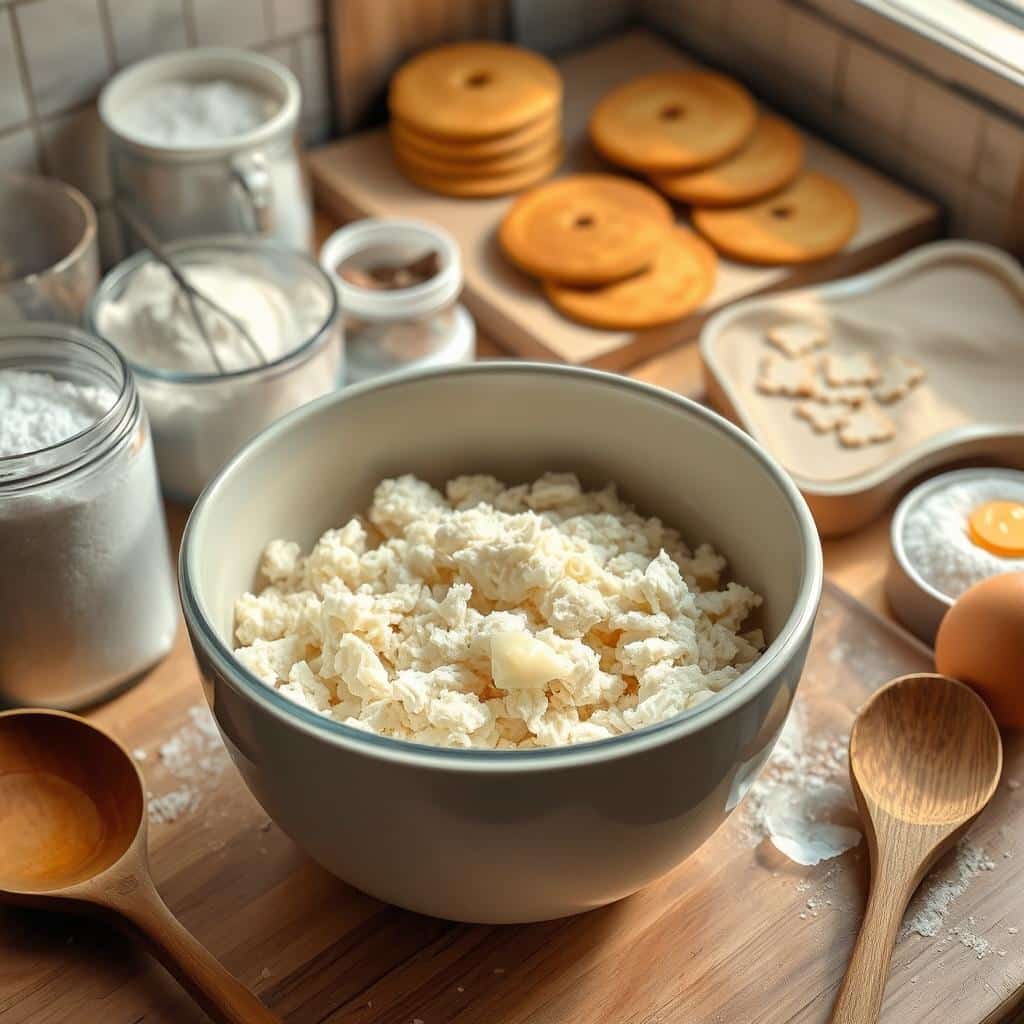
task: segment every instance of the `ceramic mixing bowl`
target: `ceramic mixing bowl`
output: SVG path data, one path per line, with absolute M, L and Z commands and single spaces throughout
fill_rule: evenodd
M 821 587 L 823 557 L 806 502 L 778 465 L 734 426 L 694 403 L 657 388 L 600 372 L 540 364 L 495 362 L 410 375 L 356 387 L 311 403 L 270 427 L 230 462 L 197 502 L 184 535 L 179 570 L 185 616 L 210 703 L 234 762 L 266 812 L 311 856 L 343 880 L 378 898 L 426 914 L 473 922 L 526 922 L 573 914 L 625 897 L 677 865 L 705 841 L 734 808 L 769 754 L 788 710 L 805 661 Z M 389 739 L 344 726 L 301 708 L 248 673 L 231 655 L 235 597 L 252 587 L 261 549 L 270 538 L 292 538 L 308 548 L 323 531 L 366 509 L 378 481 L 409 471 L 438 484 L 462 472 L 489 472 L 509 482 L 533 480 L 546 470 L 573 470 L 591 487 L 615 481 L 628 501 L 678 527 L 690 542 L 709 541 L 728 557 L 735 577 L 765 596 L 761 620 L 770 644 L 759 662 L 716 696 L 676 719 L 627 735 L 585 745 L 524 751 L 451 750 Z

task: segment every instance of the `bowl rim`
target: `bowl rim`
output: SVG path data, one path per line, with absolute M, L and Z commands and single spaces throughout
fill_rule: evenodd
M 95 206 L 78 188 L 58 178 L 47 175 L 17 172 L 6 172 L 0 175 L 0 187 L 10 185 L 50 191 L 51 195 L 58 196 L 60 202 L 69 201 L 82 217 L 83 223 L 81 235 L 71 248 L 54 262 L 41 269 L 0 282 L 0 292 L 14 287 L 34 284 L 46 278 L 61 274 L 81 263 L 97 243 L 98 235 L 98 218 Z
M 207 46 L 154 54 L 126 66 L 113 75 L 102 88 L 97 99 L 99 117 L 109 135 L 124 147 L 158 161 L 170 163 L 200 162 L 221 159 L 268 143 L 285 131 L 292 131 L 300 116 L 301 88 L 295 74 L 283 63 L 267 54 L 229 46 Z M 142 89 L 179 80 L 181 75 L 214 71 L 225 79 L 230 73 L 224 69 L 232 65 L 237 69 L 253 70 L 276 84 L 279 106 L 267 119 L 249 131 L 232 136 L 222 141 L 181 146 L 151 142 L 126 131 L 118 125 L 117 104 L 122 101 L 122 93 L 137 96 L 141 81 Z
M 762 692 L 809 639 L 817 613 L 823 581 L 823 556 L 816 526 L 803 495 L 775 459 L 735 425 L 691 399 L 650 384 L 595 369 L 529 361 L 487 361 L 458 366 L 406 371 L 334 392 L 298 408 L 264 430 L 237 453 L 208 484 L 193 507 L 184 530 L 177 564 L 183 613 L 193 643 L 233 688 L 256 702 L 275 718 L 315 739 L 385 761 L 438 770 L 496 772 L 565 769 L 652 750 L 718 722 Z M 375 391 L 393 388 L 439 376 L 494 374 L 558 376 L 633 391 L 641 398 L 677 408 L 710 424 L 749 452 L 789 500 L 803 543 L 803 573 L 796 599 L 777 637 L 749 669 L 711 698 L 673 718 L 630 733 L 591 742 L 521 751 L 439 747 L 385 736 L 348 726 L 301 706 L 257 678 L 236 659 L 203 611 L 191 580 L 197 567 L 196 534 L 205 514 L 230 475 L 258 447 L 319 414 L 323 408 Z
M 1017 482 L 1024 482 L 1024 470 L 1003 466 L 992 465 L 954 469 L 923 480 L 904 495 L 895 509 L 889 531 L 890 546 L 894 561 L 907 578 L 919 591 L 922 600 L 927 599 L 933 608 L 941 607 L 944 612 L 952 608 L 958 597 L 946 593 L 924 578 L 907 554 L 904 540 L 907 520 L 916 507 L 933 494 L 962 482 L 997 477 L 1010 478 Z
M 201 257 L 205 254 L 258 256 L 262 259 L 285 260 L 303 268 L 317 278 L 327 300 L 327 311 L 322 322 L 295 346 L 270 361 L 223 372 L 202 373 L 149 366 L 131 359 L 100 329 L 100 316 L 103 305 L 111 300 L 113 293 L 147 265 L 162 263 L 149 248 L 143 248 L 123 259 L 108 270 L 101 279 L 89 299 L 83 317 L 87 330 L 116 349 L 140 382 L 152 381 L 171 386 L 201 387 L 277 375 L 303 363 L 332 337 L 342 313 L 338 292 L 329 276 L 318 261 L 305 252 L 271 238 L 258 238 L 237 234 L 218 234 L 191 237 L 167 243 L 163 247 L 167 254 L 180 259 L 187 269 L 190 258 Z

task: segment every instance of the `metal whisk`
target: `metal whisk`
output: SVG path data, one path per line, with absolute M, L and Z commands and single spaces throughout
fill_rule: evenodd
M 199 303 L 203 302 L 235 328 L 253 353 L 261 365 L 267 365 L 269 360 L 251 333 L 242 321 L 216 301 L 192 285 L 174 262 L 149 226 L 122 201 L 115 200 L 115 209 L 142 241 L 158 261 L 165 266 L 186 298 L 190 313 L 209 352 L 212 361 L 219 372 L 224 374 L 225 368 L 219 357 L 199 308 Z

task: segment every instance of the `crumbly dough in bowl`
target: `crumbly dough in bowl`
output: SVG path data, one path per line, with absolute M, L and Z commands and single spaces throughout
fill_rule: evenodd
M 761 630 L 744 630 L 744 622 L 762 598 L 737 582 L 722 583 L 726 560 L 706 544 L 690 551 L 675 530 L 640 515 L 618 498 L 613 487 L 585 493 L 573 474 L 547 474 L 534 483 L 508 487 L 490 476 L 462 476 L 449 481 L 443 494 L 410 475 L 381 482 L 368 513 L 324 534 L 307 556 L 288 539 L 268 543 L 261 564 L 262 590 L 239 597 L 235 611 L 236 658 L 257 677 L 305 707 L 345 724 L 390 737 L 447 747 L 525 749 L 605 739 L 664 721 L 704 701 L 740 675 L 764 650 Z

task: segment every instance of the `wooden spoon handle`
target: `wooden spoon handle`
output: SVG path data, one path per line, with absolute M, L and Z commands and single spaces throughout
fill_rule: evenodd
M 832 1024 L 875 1024 L 879 1017 L 889 970 L 889 965 L 904 912 L 915 885 L 913 880 L 893 880 L 883 869 L 873 881 L 864 919 L 832 1012 Z
M 175 977 L 212 1019 L 220 1024 L 282 1024 L 281 1019 L 269 1010 L 243 985 L 220 964 L 175 918 L 152 885 L 140 880 L 138 887 L 117 901 L 116 909 L 143 937 L 154 954 Z

